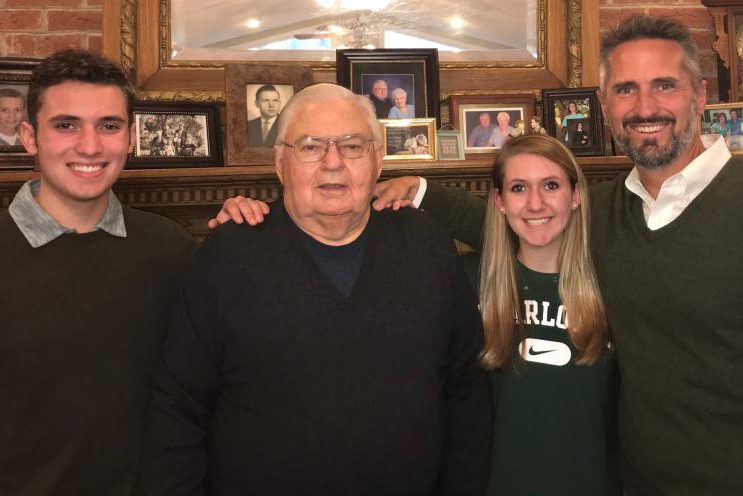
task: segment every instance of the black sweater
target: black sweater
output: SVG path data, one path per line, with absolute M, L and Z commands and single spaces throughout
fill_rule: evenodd
M 487 479 L 491 418 L 487 380 L 476 360 L 482 346 L 482 328 L 473 296 L 456 264 L 450 239 L 417 211 L 373 213 L 369 224 L 361 271 L 349 298 L 344 298 L 322 274 L 307 251 L 297 229 L 281 205 L 275 205 L 265 223 L 256 229 L 227 223 L 209 236 L 190 270 L 158 366 L 148 454 L 142 486 L 146 494 L 370 495 L 481 494 Z
M 182 268 L 193 249 L 193 241 L 180 226 L 162 217 L 124 207 L 128 238 L 118 238 L 101 231 L 84 234 L 65 234 L 40 248 L 31 248 L 6 210 L 0 214 L 0 383 L 0 495 L 55 495 L 94 496 L 131 494 L 140 452 L 141 434 L 157 350 L 166 325 Z

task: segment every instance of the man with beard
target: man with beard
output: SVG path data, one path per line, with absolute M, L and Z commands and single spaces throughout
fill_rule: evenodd
M 602 40 L 599 98 L 616 140 L 636 166 L 631 172 L 592 188 L 592 236 L 594 260 L 614 340 L 622 379 L 619 400 L 619 427 L 622 477 L 626 495 L 710 496 L 739 494 L 743 483 L 743 306 L 743 259 L 738 252 L 743 240 L 743 224 L 736 219 L 743 208 L 743 160 L 731 157 L 722 138 L 705 151 L 699 136 L 699 122 L 706 103 L 706 83 L 702 80 L 697 49 L 690 32 L 673 21 L 638 15 L 625 21 Z M 377 185 L 375 208 L 398 207 L 412 203 L 443 222 L 455 238 L 479 247 L 486 203 L 462 190 L 413 177 L 402 177 Z M 547 205 L 535 203 L 534 210 L 548 226 L 554 216 Z
M 373 104 L 378 119 L 384 119 L 388 118 L 390 109 L 395 105 L 388 96 L 388 86 L 385 80 L 380 79 L 373 82 L 372 93 L 369 97 Z
M 687 29 L 669 20 L 640 16 L 628 19 L 606 35 L 602 43 L 599 98 L 616 140 L 636 166 L 630 173 L 592 188 L 592 235 L 595 264 L 614 336 L 622 378 L 619 409 L 623 480 L 627 495 L 705 495 L 738 494 L 743 483 L 743 311 L 742 258 L 738 252 L 743 240 L 743 225 L 736 219 L 743 208 L 743 160 L 731 157 L 722 138 L 705 151 L 699 136 L 699 123 L 706 101 L 706 84 L 701 77 L 696 44 Z M 375 208 L 419 205 L 448 226 L 452 236 L 475 246 L 480 244 L 485 202 L 462 191 L 417 178 L 398 178 L 378 185 Z M 547 206 L 537 205 L 534 213 L 544 212 L 545 224 L 553 218 Z

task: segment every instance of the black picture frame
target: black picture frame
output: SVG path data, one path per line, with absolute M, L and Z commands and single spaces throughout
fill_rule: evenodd
M 135 126 L 136 141 L 134 149 L 129 158 L 126 169 L 222 166 L 223 162 L 218 106 L 211 103 L 196 103 L 140 101 L 133 106 L 133 119 Z
M 439 103 L 438 49 L 344 49 L 336 51 L 336 79 L 338 84 L 345 87 L 358 94 L 371 96 L 371 89 L 375 80 L 382 79 L 388 84 L 388 98 L 390 98 L 396 86 L 405 89 L 408 94 L 408 103 L 414 105 L 415 114 L 413 118 L 436 118 L 437 128 L 440 124 Z M 386 117 L 377 115 L 381 119 Z
M 569 147 L 575 156 L 605 156 L 604 127 L 600 104 L 598 99 L 596 87 L 577 88 L 547 89 L 542 90 L 543 110 L 543 125 L 546 129 L 548 134 L 560 140 Z M 576 135 L 583 132 L 586 136 Z
M 42 60 L 30 58 L 6 57 L 0 59 L 0 89 L 5 88 L 15 89 L 23 95 L 24 101 L 24 108 L 27 108 L 25 99 L 27 94 L 32 70 Z M 34 168 L 35 160 L 34 155 L 28 153 L 23 146 L 16 145 L 7 146 L 0 143 L 0 170 L 25 170 Z M 27 114 L 22 118 L 27 120 Z

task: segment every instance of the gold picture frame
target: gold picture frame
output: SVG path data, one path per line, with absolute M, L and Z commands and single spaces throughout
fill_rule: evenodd
M 436 160 L 436 133 L 435 118 L 417 118 L 413 119 L 380 119 L 379 122 L 381 127 L 384 150 L 383 160 L 396 161 L 400 160 L 422 162 Z

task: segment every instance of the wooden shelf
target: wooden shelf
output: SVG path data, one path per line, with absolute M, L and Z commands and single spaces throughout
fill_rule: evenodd
M 218 207 L 228 198 L 240 195 L 272 201 L 279 196 L 280 186 L 272 165 L 254 166 L 124 170 L 113 189 L 125 204 L 157 212 L 175 219 L 200 239 L 207 233 L 206 221 L 218 211 Z M 485 195 L 489 192 L 492 157 L 459 161 L 403 162 L 385 163 L 381 179 L 412 175 L 419 175 L 451 185 L 463 187 L 476 194 Z M 612 179 L 618 174 L 631 168 L 631 164 L 626 157 L 582 157 L 577 159 L 591 183 Z M 16 192 L 25 181 L 38 176 L 35 171 L 1 171 L 0 176 L 0 209 L 6 209 Z

